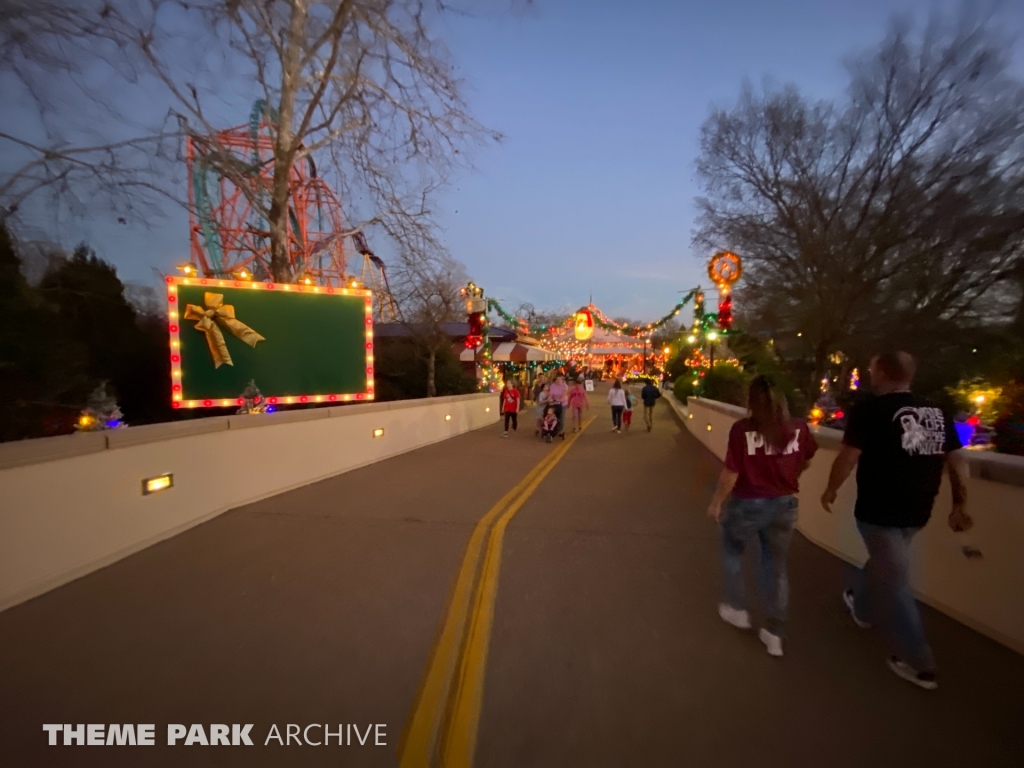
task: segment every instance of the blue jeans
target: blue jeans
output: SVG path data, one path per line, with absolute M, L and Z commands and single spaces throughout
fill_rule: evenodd
M 742 559 L 746 540 L 756 534 L 760 545 L 760 554 L 756 576 L 759 595 L 766 617 L 768 631 L 782 638 L 788 607 L 788 583 L 786 559 L 797 515 L 798 502 L 794 495 L 774 498 L 746 499 L 731 497 L 726 504 L 720 522 L 723 581 L 723 602 L 739 610 L 746 610 L 745 586 L 742 571 Z
M 884 638 L 890 651 L 918 671 L 935 671 L 934 655 L 927 643 L 917 604 L 909 586 L 910 551 L 912 539 L 921 529 L 879 526 L 857 521 L 857 526 L 870 556 L 862 571 L 858 571 L 854 591 L 854 607 L 857 617 L 872 624 Z

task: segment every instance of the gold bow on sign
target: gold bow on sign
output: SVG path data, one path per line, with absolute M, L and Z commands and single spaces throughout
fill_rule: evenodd
M 204 298 L 207 309 L 194 305 L 186 305 L 185 319 L 198 321 L 194 327 L 205 334 L 216 369 L 223 364 L 233 365 L 221 327 L 222 326 L 254 349 L 257 343 L 266 339 L 242 322 L 236 319 L 233 305 L 224 305 L 224 298 L 223 294 L 205 293 Z

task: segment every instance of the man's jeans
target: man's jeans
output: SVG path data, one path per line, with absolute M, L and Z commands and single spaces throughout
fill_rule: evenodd
M 912 539 L 921 529 L 879 526 L 857 521 L 857 526 L 869 553 L 869 558 L 862 571 L 858 571 L 854 591 L 854 609 L 858 618 L 872 624 L 884 638 L 891 652 L 918 671 L 935 671 L 935 659 L 926 641 L 919 611 L 909 585 L 910 550 Z
M 760 543 L 759 561 L 756 573 L 756 581 L 769 632 L 782 638 L 788 607 L 788 583 L 786 559 L 797 515 L 798 504 L 795 495 L 774 498 L 754 499 L 730 498 L 724 509 L 720 523 L 723 581 L 723 602 L 739 610 L 746 610 L 745 586 L 742 571 L 742 558 L 746 540 L 756 534 Z

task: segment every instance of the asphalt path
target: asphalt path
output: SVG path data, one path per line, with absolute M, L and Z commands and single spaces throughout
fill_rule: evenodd
M 843 567 L 834 557 L 796 536 L 790 562 L 791 614 L 785 658 L 769 658 L 753 633 L 735 630 L 718 620 L 717 529 L 704 513 L 720 465 L 660 402 L 653 433 L 644 432 L 640 411 L 630 433 L 615 434 L 599 393 L 587 429 L 578 439 L 549 445 L 533 438 L 530 417 L 506 440 L 495 425 L 228 513 L 0 615 L 0 766 L 384 766 L 434 764 L 450 743 L 470 744 L 476 767 L 525 766 L 1021 766 L 1024 658 L 926 607 L 925 624 L 940 664 L 940 690 L 925 693 L 891 675 L 875 635 L 852 627 L 839 602 Z M 43 723 L 156 723 L 156 746 L 114 747 L 48 746 Z M 263 744 L 271 728 L 315 724 L 383 724 L 385 745 L 326 746 Z M 166 746 L 166 725 L 252 723 L 253 747 Z M 430 754 L 410 754 L 413 713 L 425 713 Z M 423 694 L 432 669 L 448 675 L 439 705 Z M 445 626 L 457 632 L 450 663 L 439 664 Z M 468 574 L 464 621 L 457 622 L 459 574 Z M 477 696 L 460 696 L 468 679 L 478 685 Z M 448 768 L 470 764 L 455 755 Z M 479 540 L 478 561 L 466 565 Z

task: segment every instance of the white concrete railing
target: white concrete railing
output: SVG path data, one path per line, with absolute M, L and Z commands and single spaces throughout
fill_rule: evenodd
M 956 534 L 944 522 L 952 503 L 948 483 L 945 479 L 930 522 L 916 539 L 911 585 L 920 600 L 1022 654 L 1024 649 L 1024 458 L 973 451 L 969 453 L 968 509 L 976 524 L 969 532 Z M 831 515 L 823 510 L 819 499 L 827 484 L 830 468 L 841 444 L 842 433 L 834 429 L 812 428 L 820 449 L 800 482 L 798 530 L 808 539 L 850 563 L 862 565 L 867 556 L 854 522 L 853 507 L 856 496 L 856 482 L 852 476 L 844 485 Z M 746 415 L 745 409 L 699 398 L 689 398 L 686 409 L 670 397 L 690 431 L 719 458 L 724 458 L 729 430 L 736 420 Z
M 230 509 L 372 463 L 496 422 L 498 418 L 497 397 L 488 394 L 363 404 L 252 416 L 225 416 L 91 433 L 0 444 L 0 610 L 13 606 L 203 522 Z M 173 473 L 173 487 L 150 495 L 142 495 L 142 480 L 165 473 Z

